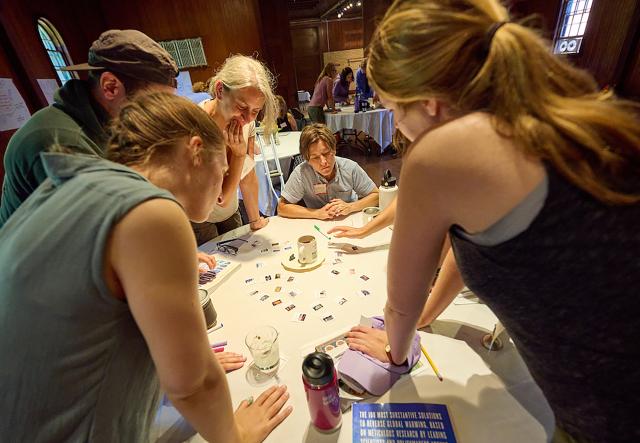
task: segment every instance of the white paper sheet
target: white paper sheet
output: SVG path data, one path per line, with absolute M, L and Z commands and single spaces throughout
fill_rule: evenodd
M 56 79 L 36 79 L 49 105 L 53 104 L 54 102 L 53 98 L 55 93 L 60 87 Z
M 189 71 L 180 71 L 177 77 L 177 95 L 181 96 L 185 96 L 191 94 L 192 94 L 192 83 Z
M 21 127 L 30 117 L 30 113 L 24 101 L 11 78 L 0 78 L 0 131 L 5 131 Z

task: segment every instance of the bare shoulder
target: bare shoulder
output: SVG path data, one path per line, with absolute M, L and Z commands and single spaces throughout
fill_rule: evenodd
M 483 113 L 473 113 L 445 124 L 431 131 L 414 143 L 405 159 L 407 171 L 414 170 L 415 174 L 422 176 L 426 186 L 439 189 L 443 204 L 450 206 L 452 201 L 459 202 L 459 209 L 451 208 L 451 216 L 460 224 L 473 230 L 480 230 L 503 215 L 525 197 L 544 177 L 544 167 L 538 159 L 526 155 L 513 139 L 502 137 L 494 128 L 490 115 Z M 482 217 L 475 217 L 482 212 Z
M 129 298 L 125 293 L 131 294 L 132 283 L 142 279 L 148 282 L 159 280 L 157 276 L 169 275 L 184 266 L 195 267 L 195 239 L 186 215 L 180 206 L 174 201 L 162 198 L 154 198 L 141 203 L 129 211 L 114 227 L 106 247 L 105 262 L 105 275 L 108 286 L 117 298 Z M 157 274 L 156 278 L 146 278 L 145 272 L 152 270 Z
M 111 248 L 117 258 L 119 253 L 142 258 L 154 262 L 160 259 L 166 260 L 183 259 L 190 256 L 196 247 L 195 238 L 187 217 L 183 210 L 175 201 L 161 198 L 156 198 L 141 203 L 126 214 L 113 230 L 111 238 Z
M 163 198 L 154 198 L 141 203 L 128 212 L 118 224 L 115 228 L 122 232 L 135 233 L 144 232 L 148 235 L 161 234 L 185 227 L 189 225 L 186 215 L 180 206 L 174 201 Z

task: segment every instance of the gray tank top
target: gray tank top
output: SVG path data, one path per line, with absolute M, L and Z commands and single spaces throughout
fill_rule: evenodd
M 154 366 L 144 339 L 133 318 L 126 302 L 118 300 L 111 295 L 103 276 L 105 248 L 110 231 L 128 211 L 146 200 L 157 198 L 175 199 L 171 194 L 158 188 L 129 168 L 92 156 L 47 153 L 40 154 L 49 178 L 20 206 L 0 231 L 0 373 L 0 439 L 15 442 L 84 442 L 88 441 L 123 442 L 147 441 L 159 397 L 159 385 Z

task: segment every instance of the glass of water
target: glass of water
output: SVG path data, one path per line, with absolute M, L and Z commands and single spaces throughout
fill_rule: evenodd
M 254 360 L 254 364 L 256 368 L 265 373 L 271 373 L 277 371 L 279 364 L 279 354 L 278 333 L 276 329 L 271 326 L 261 326 L 248 333 L 245 339 L 245 343 L 249 349 Z

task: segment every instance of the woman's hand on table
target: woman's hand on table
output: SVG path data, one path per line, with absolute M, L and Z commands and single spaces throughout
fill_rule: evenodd
M 236 156 L 242 156 L 246 155 L 247 151 L 247 145 L 244 139 L 242 126 L 238 120 L 234 118 L 229 123 L 223 132 L 224 139 L 226 144 L 231 150 L 232 154 Z
M 283 407 L 289 397 L 286 386 L 273 386 L 265 391 L 254 401 L 243 400 L 235 413 L 235 418 L 242 442 L 256 443 L 261 442 L 292 412 L 292 406 Z
M 207 254 L 203 252 L 197 252 L 197 254 L 198 262 L 206 264 L 210 270 L 215 268 L 217 263 L 215 257 L 212 255 Z M 200 273 L 208 272 L 207 271 L 207 269 L 203 269 L 202 267 L 198 267 L 199 274 Z
M 349 238 L 360 239 L 366 237 L 368 234 L 363 227 L 359 228 L 348 226 L 337 226 L 330 229 L 327 233 L 330 234 L 334 234 L 334 237 L 339 238 Z
M 215 356 L 220 364 L 222 366 L 226 373 L 242 368 L 246 361 L 246 357 L 240 354 L 232 352 L 216 352 Z
M 250 228 L 252 231 L 256 231 L 265 227 L 266 227 L 269 222 L 269 219 L 261 216 L 256 220 L 254 221 L 249 223 Z
M 387 363 L 389 362 L 385 349 L 388 342 L 387 334 L 385 330 L 359 325 L 352 328 L 346 335 L 349 348 L 358 351 L 362 352 L 382 362 Z

